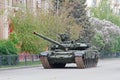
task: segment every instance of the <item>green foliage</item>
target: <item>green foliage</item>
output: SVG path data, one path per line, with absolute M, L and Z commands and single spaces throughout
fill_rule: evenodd
M 16 64 L 16 62 L 18 58 L 18 56 L 12 57 L 10 59 L 10 55 L 17 55 L 17 49 L 14 43 L 10 40 L 2 40 L 4 41 L 0 41 L 0 53 L 2 64 L 2 65 L 6 65 L 11 64 L 12 65 Z M 11 60 L 11 63 L 9 63 L 9 60 Z
M 92 44 L 96 46 L 98 49 L 98 50 L 102 50 L 105 46 L 105 45 L 102 35 L 98 34 L 97 35 L 96 33 L 92 39 Z
M 13 42 L 9 40 L 5 41 L 0 41 L 0 55 L 16 55 L 17 53 L 17 49 Z
M 86 15 L 86 11 L 85 8 L 86 10 L 86 5 L 85 4 L 86 0 L 75 0 L 71 3 L 73 3 L 73 8 L 70 13 L 71 16 L 73 16 L 77 24 L 82 26 L 82 30 L 79 34 L 81 35 L 79 37 L 81 42 L 85 42 L 90 43 L 92 38 L 94 35 L 94 30 L 89 21 L 89 17 Z
M 67 22 L 67 24 L 71 27 L 69 27 L 71 31 L 69 32 L 73 32 L 74 31 L 72 27 L 71 26 L 71 22 L 70 20 L 74 20 L 75 24 L 78 24 L 76 25 L 80 28 L 78 29 L 78 28 L 74 26 L 74 29 L 76 29 L 80 30 L 75 32 L 76 33 L 75 35 L 71 35 L 75 37 L 75 36 L 77 33 L 77 38 L 79 35 L 79 41 L 84 42 L 90 42 L 92 37 L 94 36 L 93 34 L 94 32 L 92 26 L 90 24 L 88 16 L 86 14 L 86 9 L 85 11 L 86 5 L 84 5 L 86 1 L 87 0 L 54 0 L 55 8 L 56 11 L 59 12 L 59 13 L 56 14 L 64 16 L 62 15 L 65 14 L 65 17 L 68 18 L 69 18 L 68 24 Z M 56 6 L 57 6 L 57 10 L 56 10 Z
M 97 33 L 97 35 L 96 33 L 92 39 L 92 44 L 97 47 L 97 48 L 100 52 L 109 54 L 119 52 L 120 50 L 119 46 L 120 48 L 120 37 L 116 37 L 116 36 L 112 38 L 112 40 L 107 43 L 105 42 L 103 36 Z
M 118 36 L 119 37 L 115 37 L 111 42 L 111 43 L 110 47 L 111 45 L 110 49 L 112 53 L 120 52 L 120 47 L 119 49 L 120 45 L 120 37 Z
M 91 16 L 94 17 L 98 18 L 102 20 L 104 19 L 110 21 L 116 25 L 120 26 L 120 15 L 115 15 L 117 14 L 113 13 L 112 9 L 110 8 L 110 4 L 109 2 L 108 4 L 109 0 L 102 0 L 98 7 L 95 7 L 91 8 Z M 93 44 L 95 44 L 97 47 L 101 47 L 103 48 L 99 50 L 106 52 L 104 53 L 110 53 L 108 54 L 113 53 L 120 52 L 120 47 L 119 49 L 120 45 L 120 40 L 119 35 L 114 35 L 108 34 L 111 35 L 111 40 L 107 43 L 102 40 L 104 39 L 97 38 L 98 39 L 101 39 L 99 40 L 98 41 L 99 42 L 96 42 L 97 41 L 96 38 L 95 36 L 95 41 L 96 39 L 95 43 L 94 41 L 94 37 L 93 39 L 93 43 L 94 42 Z M 102 42 L 102 46 L 101 45 Z
M 110 14 L 111 14 L 110 5 L 108 3 L 107 5 L 107 0 L 102 0 L 98 7 L 94 7 L 91 9 L 91 13 L 94 15 L 91 15 L 100 19 L 108 19 L 109 16 L 108 13 Z M 109 12 L 110 12 L 110 13 L 109 13 Z
M 0 15 L 3 15 L 4 11 L 4 9 L 0 9 Z
M 39 33 L 44 35 L 53 39 L 56 39 L 58 33 L 60 33 L 64 32 L 64 31 L 66 27 L 64 26 L 66 26 L 65 22 L 61 21 L 63 20 L 59 18 L 61 17 L 59 17 L 50 13 L 37 13 L 37 15 L 36 16 L 32 14 L 29 12 L 21 14 L 20 15 L 20 11 L 15 17 L 12 17 L 13 23 L 15 27 L 15 31 L 21 44 L 21 49 L 22 53 L 23 51 L 31 53 L 39 53 L 37 52 L 45 50 L 45 46 L 48 46 L 49 43 L 42 39 L 34 35 L 33 34 L 34 31 L 39 32 Z
M 15 17 L 12 17 L 13 23 L 15 27 L 15 31 L 17 34 L 19 42 L 20 40 L 21 46 L 21 50 L 26 52 L 33 53 L 37 53 L 44 50 L 45 45 L 48 45 L 49 43 L 33 35 L 33 33 L 34 31 L 39 32 L 39 33 L 56 40 L 57 34 L 66 32 L 70 32 L 71 33 L 73 37 L 72 39 L 78 37 L 77 35 L 80 34 L 80 30 L 81 32 L 84 28 L 85 29 L 84 32 L 87 31 L 87 34 L 91 34 L 89 29 L 93 29 L 88 27 L 88 16 L 87 18 L 85 8 L 86 6 L 84 4 L 86 0 L 75 0 L 77 1 L 69 0 L 60 0 L 59 8 L 58 12 L 55 11 L 57 11 L 56 9 L 49 10 L 49 12 L 40 11 L 38 10 L 35 15 L 30 13 L 29 11 L 24 13 L 19 11 L 16 15 Z M 57 5 L 56 0 L 54 0 L 55 6 L 54 7 L 56 8 Z M 83 15 L 85 17 L 80 17 Z M 83 25 L 81 25 L 82 23 Z M 86 40 L 85 38 L 84 40 Z M 89 39 L 88 41 L 90 41 Z M 84 21 L 84 24 L 83 23 Z M 75 30 L 76 29 L 78 30 Z M 88 40 L 88 37 L 87 38 Z
M 115 14 L 114 12 L 113 14 L 113 10 L 110 8 L 110 4 L 107 2 L 110 0 L 102 0 L 98 7 L 95 7 L 91 8 L 91 16 L 98 18 L 102 20 L 104 19 L 110 21 L 115 24 L 119 26 L 120 26 L 120 16 Z
M 10 34 L 9 38 L 13 43 L 17 45 L 19 42 L 19 41 L 15 32 L 14 32 Z

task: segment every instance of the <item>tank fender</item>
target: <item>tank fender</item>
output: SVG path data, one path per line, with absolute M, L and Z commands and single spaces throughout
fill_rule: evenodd
M 45 56 L 44 57 L 48 56 L 49 52 L 43 52 L 39 55 L 41 56 Z
M 74 55 L 78 57 L 82 57 L 83 53 L 84 54 L 86 53 L 83 51 L 77 51 L 73 53 L 75 54 Z

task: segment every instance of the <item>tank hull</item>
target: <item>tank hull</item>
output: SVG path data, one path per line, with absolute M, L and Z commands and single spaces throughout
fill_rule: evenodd
M 78 66 L 76 67 L 82 69 L 92 67 L 96 67 L 98 62 L 99 54 L 95 51 L 83 50 L 85 51 L 65 51 L 67 52 L 62 51 L 64 52 L 60 51 L 62 52 L 49 51 L 41 53 L 40 57 L 42 64 L 45 69 L 48 68 L 46 69 L 53 68 L 61 68 L 65 67 L 65 64 L 70 63 L 74 63 Z M 47 67 L 45 66 L 46 64 L 47 66 Z

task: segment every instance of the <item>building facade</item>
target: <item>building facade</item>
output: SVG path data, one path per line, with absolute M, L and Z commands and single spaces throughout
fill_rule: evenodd
M 101 0 L 88 0 L 86 1 L 87 7 L 95 7 L 99 6 L 99 4 Z
M 5 14 L 3 13 L 7 11 L 5 10 L 6 6 L 5 1 L 1 0 L 0 1 L 0 39 L 8 39 L 8 31 L 9 33 L 8 28 L 8 23 L 4 21 L 6 21 L 6 12 Z
M 120 15 L 120 0 L 111 0 L 110 6 L 111 4 L 111 9 L 112 9 L 114 13 Z
M 15 12 L 19 10 L 20 9 L 24 11 L 27 9 L 31 10 L 36 16 L 36 14 L 37 10 L 41 10 L 48 11 L 49 7 L 50 9 L 51 4 L 51 0 L 0 0 L 0 39 L 8 39 L 9 33 L 9 22 L 8 15 L 10 12 L 14 12 L 11 14 L 15 15 Z M 120 14 L 120 0 L 107 0 L 110 2 L 110 6 L 114 13 L 116 14 Z M 100 3 L 101 0 L 87 0 L 86 5 L 87 3 L 87 9 L 86 7 L 88 15 L 89 17 L 90 15 L 90 8 L 93 7 L 97 7 Z
M 111 9 L 113 12 L 114 13 L 120 15 L 120 0 L 108 0 L 108 4 L 109 4 Z M 102 0 L 87 0 L 86 5 L 87 3 L 88 10 L 88 12 L 90 7 L 95 7 L 99 6 L 99 5 Z M 107 5 L 107 4 L 106 3 L 106 5 Z M 89 13 L 90 15 L 90 12 Z
M 50 0 L 0 0 L 0 39 L 8 39 L 9 33 L 10 32 L 11 32 L 10 26 L 8 26 L 12 23 L 9 23 L 9 18 L 8 17 L 9 13 L 13 12 L 12 13 L 14 16 L 16 12 L 16 11 L 20 10 L 24 11 L 28 9 L 34 13 L 35 15 L 38 9 L 40 10 L 44 9 L 42 10 L 47 11 L 50 5 Z

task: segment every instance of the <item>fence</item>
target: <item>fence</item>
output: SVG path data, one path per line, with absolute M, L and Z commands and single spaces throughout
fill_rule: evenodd
M 31 65 L 40 64 L 40 62 L 39 55 L 4 55 L 0 56 L 0 67 L 3 66 L 13 66 L 26 65 Z
M 99 55 L 101 56 L 100 57 L 101 59 L 106 58 L 120 58 L 120 53 L 112 53 L 114 54 L 110 53 L 112 54 L 103 53 Z
M 0 67 L 4 66 L 2 67 L 9 66 L 20 66 L 18 65 L 22 66 L 30 65 L 34 65 L 38 64 L 36 65 L 40 64 L 40 60 L 39 55 L 35 55 L 34 53 L 34 55 L 30 54 L 31 55 L 4 55 L 0 56 Z M 117 54 L 100 54 L 100 57 L 101 59 L 106 58 L 120 58 L 120 53 L 115 53 Z

